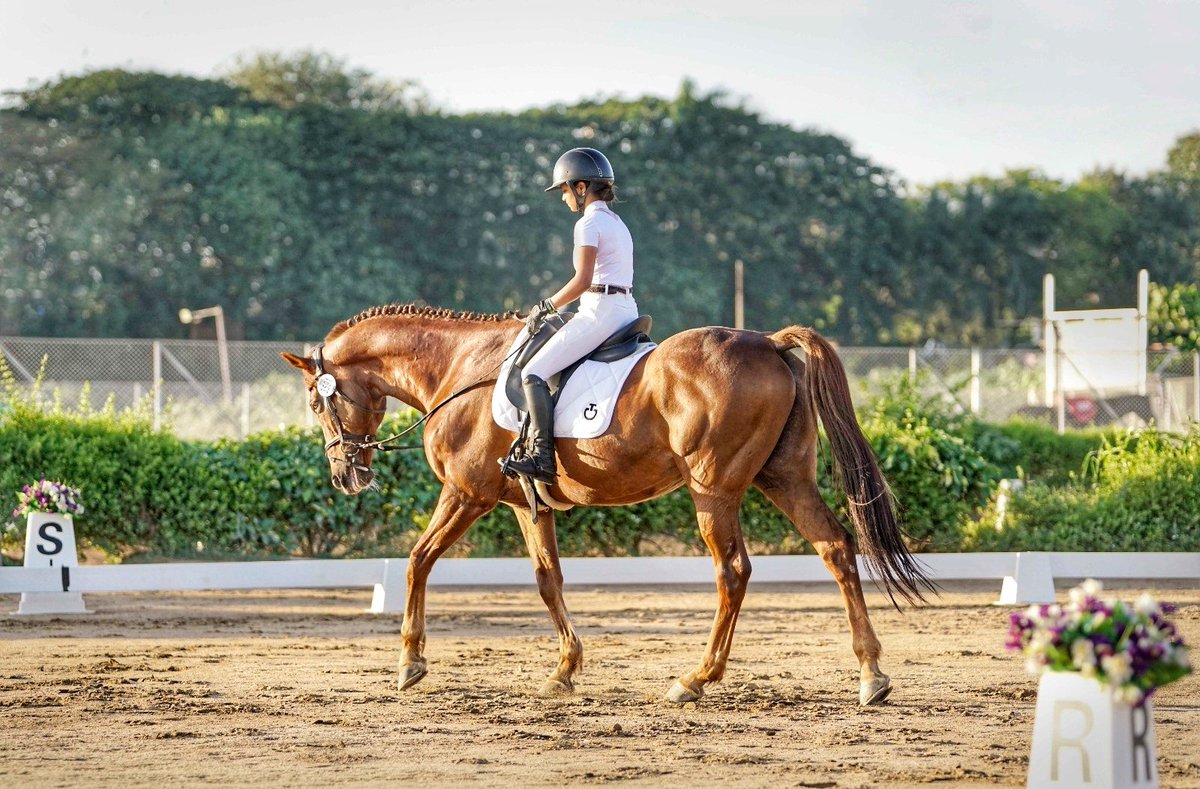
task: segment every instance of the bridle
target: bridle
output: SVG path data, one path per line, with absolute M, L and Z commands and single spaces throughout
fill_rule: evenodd
M 324 409 L 329 413 L 338 435 L 325 443 L 324 451 L 327 456 L 330 450 L 339 445 L 344 446 L 345 463 L 359 472 L 368 472 L 369 468 L 356 460 L 363 450 L 378 448 L 378 444 L 371 433 L 359 434 L 346 431 L 333 401 L 335 397 L 340 397 L 355 407 L 368 413 L 381 414 L 386 413 L 386 408 L 378 409 L 362 405 L 338 389 L 337 380 L 331 373 L 325 372 L 323 368 L 322 343 L 316 346 L 313 352 L 316 376 L 316 390 Z
M 415 430 L 445 405 L 466 392 L 490 380 L 490 376 L 502 367 L 505 362 L 519 354 L 528 344 L 532 338 L 530 334 L 525 340 L 489 372 L 473 383 L 457 390 L 431 409 L 413 424 L 398 433 L 383 439 L 375 439 L 374 434 L 357 434 L 346 431 L 333 401 L 333 397 L 339 397 L 362 411 L 377 414 L 386 413 L 386 409 L 377 409 L 362 405 L 339 390 L 336 378 L 330 373 L 324 372 L 322 351 L 324 343 L 317 344 L 312 353 L 315 367 L 315 387 L 323 407 L 329 414 L 338 435 L 325 443 L 324 451 L 327 457 L 330 449 L 340 445 L 344 447 L 345 463 L 357 471 L 364 473 L 370 471 L 369 467 L 357 461 L 358 456 L 365 450 L 389 451 L 422 449 L 423 445 L 386 446 L 392 442 Z

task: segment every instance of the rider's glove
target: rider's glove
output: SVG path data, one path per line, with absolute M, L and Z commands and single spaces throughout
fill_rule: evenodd
M 528 331 L 531 335 L 536 334 L 544 318 L 549 315 L 557 314 L 557 311 L 550 299 L 544 299 L 531 308 L 525 320 Z

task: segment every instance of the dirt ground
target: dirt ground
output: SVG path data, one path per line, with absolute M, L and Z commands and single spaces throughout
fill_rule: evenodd
M 533 583 L 528 588 L 432 589 L 429 598 L 428 678 L 403 694 L 396 687 L 400 616 L 367 614 L 368 591 L 87 595 L 92 615 L 51 618 L 15 617 L 16 597 L 0 596 L 0 782 L 4 786 L 318 785 L 545 786 L 618 783 L 642 786 L 720 785 L 741 787 L 1023 786 L 1032 729 L 1036 681 L 1003 646 L 1009 609 L 994 606 L 996 585 L 957 585 L 927 608 L 898 613 L 875 593 L 868 600 L 896 689 L 883 707 L 858 707 L 857 673 L 841 606 L 832 586 L 752 585 L 739 624 L 728 675 L 699 703 L 675 707 L 661 699 L 673 680 L 700 659 L 715 596 L 709 588 L 568 587 L 567 599 L 585 646 L 585 669 L 574 697 L 546 699 L 535 694 L 556 661 L 557 645 Z M 1162 787 L 1200 787 L 1200 679 L 1194 674 L 1157 695 L 1155 717 Z M 1145 587 L 1161 599 L 1182 604 L 1176 619 L 1190 645 L 1200 643 L 1200 583 Z M 1119 594 L 1132 600 L 1140 589 L 1126 586 Z

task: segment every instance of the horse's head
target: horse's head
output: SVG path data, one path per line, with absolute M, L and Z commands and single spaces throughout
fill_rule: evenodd
M 334 365 L 324 361 L 319 345 L 312 357 L 301 357 L 286 352 L 281 354 L 284 360 L 304 373 L 309 405 L 316 415 L 326 440 L 325 453 L 330 465 L 332 486 L 347 494 L 356 494 L 370 485 L 375 477 L 370 465 L 374 452 L 373 445 L 375 433 L 385 413 L 386 396 L 373 388 L 364 374 L 357 374 L 353 367 Z

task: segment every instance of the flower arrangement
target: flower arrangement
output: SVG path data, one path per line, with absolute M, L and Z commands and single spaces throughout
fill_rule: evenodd
M 33 484 L 23 486 L 22 491 L 17 494 L 19 504 L 12 514 L 14 519 L 20 519 L 34 513 L 82 514 L 85 510 L 80 501 L 80 493 L 78 489 L 70 487 L 60 482 L 42 479 Z
M 1175 628 L 1165 617 L 1176 610 L 1171 604 L 1158 604 L 1149 594 L 1143 594 L 1132 606 L 1110 598 L 1101 599 L 1102 584 L 1090 579 L 1071 591 L 1067 605 L 1034 605 L 1024 612 L 1011 614 L 1008 648 L 1025 653 L 1027 670 L 1035 675 L 1047 670 L 1076 672 L 1110 686 L 1114 700 L 1131 704 L 1141 704 L 1158 688 L 1191 673 L 1188 650 Z

